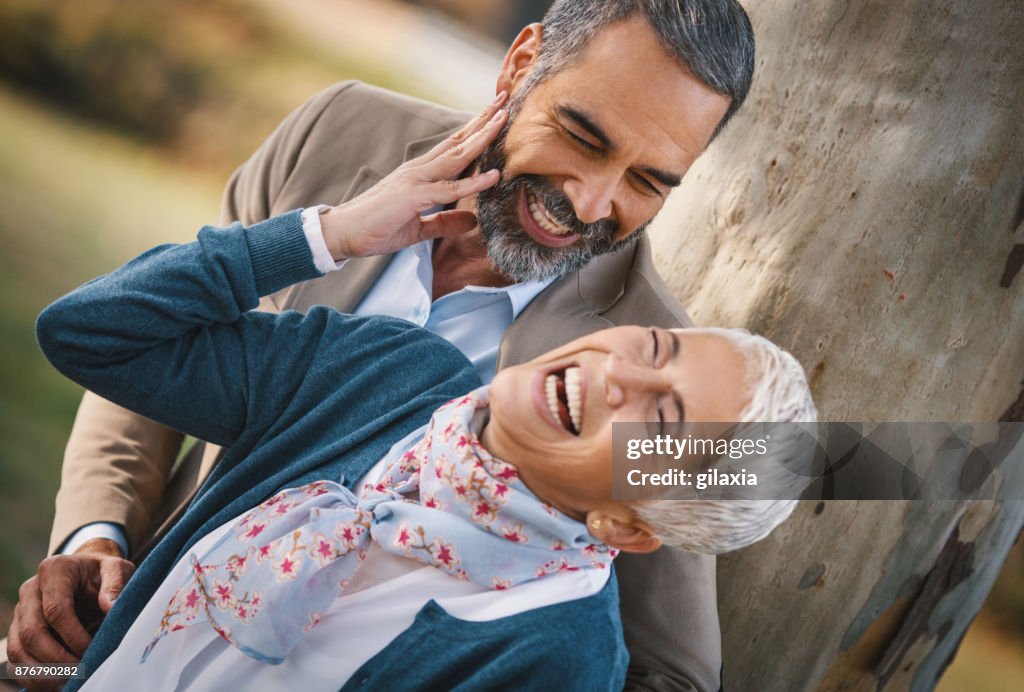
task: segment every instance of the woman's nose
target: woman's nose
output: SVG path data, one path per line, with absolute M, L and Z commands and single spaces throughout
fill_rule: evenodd
M 627 396 L 632 393 L 666 392 L 672 390 L 672 384 L 662 371 L 647 366 L 631 363 L 615 355 L 611 355 L 605 360 L 604 371 L 606 387 L 606 400 L 610 407 L 619 407 L 627 400 Z

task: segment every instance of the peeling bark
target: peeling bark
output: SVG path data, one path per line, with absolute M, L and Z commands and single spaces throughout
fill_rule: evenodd
M 958 585 L 970 577 L 973 572 L 974 544 L 959 542 L 959 531 L 954 530 L 924 581 L 922 588 L 913 600 L 900 628 L 891 640 L 881 660 L 875 665 L 873 673 L 878 681 L 878 688 L 883 689 L 901 667 L 912 666 L 916 662 L 907 658 L 912 646 L 920 640 L 927 640 L 935 636 L 944 637 L 952 627 L 952 622 L 948 620 L 933 628 L 929 623 L 929 618 L 938 603 Z

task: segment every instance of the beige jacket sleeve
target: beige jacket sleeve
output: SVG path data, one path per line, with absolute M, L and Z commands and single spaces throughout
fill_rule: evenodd
M 163 513 L 164 490 L 183 441 L 182 435 L 86 391 L 78 411 L 65 453 L 48 552 L 55 553 L 76 530 L 89 523 L 103 521 L 124 527 L 131 551 L 139 546 L 155 518 Z M 223 225 L 238 219 L 248 225 L 278 212 L 273 203 L 287 183 L 309 133 L 328 104 L 352 83 L 342 83 L 318 94 L 290 114 L 254 154 L 230 177 L 223 199 L 220 221 Z M 275 309 L 276 300 L 261 302 L 262 309 Z
M 79 407 L 65 452 L 53 526 L 48 550 L 52 555 L 79 528 L 91 522 L 104 521 L 124 526 L 130 546 L 137 545 L 157 508 L 166 479 L 183 439 L 181 434 L 135 414 L 87 391 Z

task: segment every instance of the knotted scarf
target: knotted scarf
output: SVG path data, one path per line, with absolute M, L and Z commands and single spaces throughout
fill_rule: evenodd
M 593 537 L 582 524 L 539 500 L 520 480 L 515 467 L 490 455 L 482 446 L 473 425 L 475 411 L 488 405 L 487 387 L 482 387 L 437 409 L 423 438 L 409 450 L 391 449 L 380 481 L 363 485 L 357 495 L 335 481 L 318 481 L 276 494 L 239 519 L 200 559 L 192 552 L 190 576 L 169 601 L 154 639 L 143 652 L 142 662 L 162 638 L 178 630 L 205 623 L 242 652 L 263 662 L 280 663 L 342 592 L 365 557 L 370 540 L 388 552 L 415 559 L 460 579 L 495 589 L 503 589 L 559 571 L 606 567 L 616 552 Z

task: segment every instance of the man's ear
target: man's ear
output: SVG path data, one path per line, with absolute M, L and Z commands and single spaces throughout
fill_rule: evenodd
M 538 53 L 543 32 L 543 25 L 539 23 L 532 23 L 523 28 L 511 45 L 504 58 L 497 82 L 495 93 L 505 90 L 511 95 L 530 72 Z
M 623 505 L 612 510 L 593 510 L 586 515 L 587 526 L 591 534 L 606 544 L 623 552 L 636 553 L 650 553 L 661 547 L 661 541 L 650 526 L 639 519 L 629 507 Z

